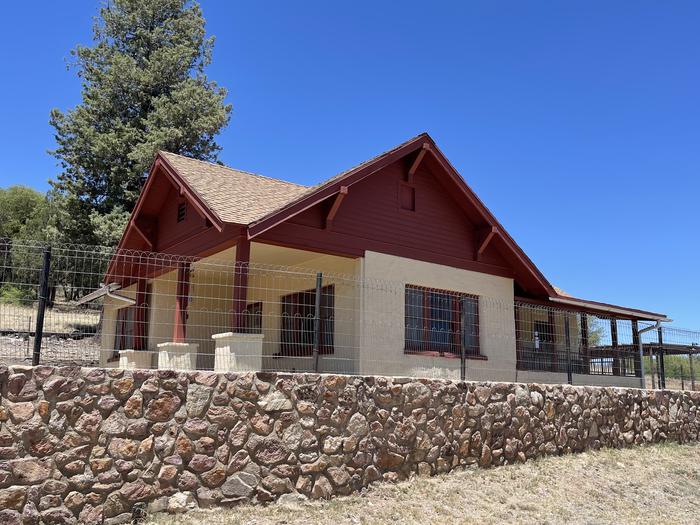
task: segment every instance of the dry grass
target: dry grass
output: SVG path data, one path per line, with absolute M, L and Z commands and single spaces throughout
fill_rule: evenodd
M 72 307 L 64 307 L 58 306 L 51 309 L 47 309 L 45 314 L 44 331 L 58 333 L 85 332 L 91 333 L 95 331 L 99 323 L 100 317 L 99 311 L 86 309 L 79 309 Z M 0 330 L 10 330 L 19 332 L 34 331 L 37 312 L 36 307 L 20 305 L 0 303 Z
M 339 498 L 326 502 L 307 502 L 297 505 L 240 506 L 233 509 L 219 509 L 195 512 L 179 516 L 155 515 L 149 523 L 162 525 L 227 524 L 262 525 L 351 524 L 398 524 L 452 523 L 471 524 L 521 523 L 544 524 L 617 524 L 622 523 L 677 524 L 700 522 L 700 446 L 659 445 L 621 450 L 609 450 L 542 459 L 524 464 L 487 470 L 468 470 L 428 479 L 418 479 L 394 485 L 378 483 L 363 495 Z

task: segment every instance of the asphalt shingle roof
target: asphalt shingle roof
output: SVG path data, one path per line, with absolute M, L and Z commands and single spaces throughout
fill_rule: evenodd
M 317 190 L 342 178 L 351 173 L 404 146 L 424 134 L 422 134 L 408 140 L 397 146 L 340 173 L 314 186 L 306 186 L 235 169 L 222 165 L 194 159 L 173 153 L 161 151 L 160 153 L 185 181 L 189 186 L 223 222 L 248 225 L 262 219 L 276 211 L 292 204 Z
M 309 191 L 309 187 L 234 169 L 228 167 L 167 152 L 160 153 L 193 190 L 223 222 L 242 224 L 248 224 L 263 217 Z

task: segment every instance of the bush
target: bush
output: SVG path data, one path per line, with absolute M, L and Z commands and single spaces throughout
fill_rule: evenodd
M 34 295 L 33 290 L 25 289 L 16 286 L 6 285 L 0 288 L 0 304 L 24 305 L 34 300 Z

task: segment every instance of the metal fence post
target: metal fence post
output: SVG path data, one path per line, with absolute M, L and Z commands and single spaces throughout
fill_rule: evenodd
M 572 373 L 572 367 L 570 351 L 571 350 L 570 331 L 570 322 L 569 317 L 567 314 L 564 319 L 565 321 L 565 335 L 566 347 L 567 369 L 567 378 L 568 384 L 572 384 L 573 380 Z
M 45 311 L 48 298 L 49 286 L 49 278 L 51 255 L 51 246 L 46 246 L 43 251 L 43 263 L 41 272 L 36 322 L 32 365 L 36 366 L 40 364 L 41 347 L 43 335 L 43 330 Z
M 313 355 L 314 372 L 319 372 L 319 359 L 321 339 L 321 302 L 322 284 L 323 276 L 321 272 L 318 272 L 316 278 L 315 302 L 314 317 Z
M 695 392 L 695 387 L 694 366 L 694 357 L 693 353 L 689 353 L 689 366 L 690 372 L 691 390 Z M 695 346 L 694 342 L 691 346 L 693 347 Z
M 467 299 L 462 297 L 460 308 L 461 308 L 460 315 L 461 336 L 460 343 L 460 357 L 461 361 L 460 366 L 460 378 L 463 382 L 466 378 L 466 305 Z
M 685 390 L 684 375 L 683 365 L 681 363 L 680 370 L 681 386 L 681 390 Z

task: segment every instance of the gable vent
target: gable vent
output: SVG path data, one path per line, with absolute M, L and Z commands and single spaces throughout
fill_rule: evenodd
M 186 202 L 182 202 L 178 204 L 177 213 L 177 221 L 178 223 L 184 221 L 186 217 L 187 208 L 187 204 Z

